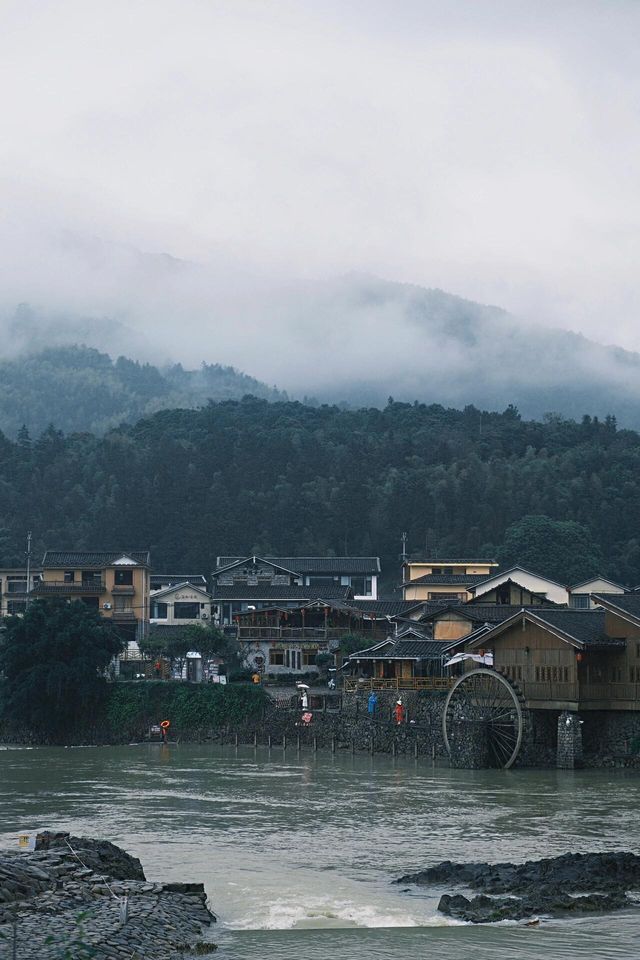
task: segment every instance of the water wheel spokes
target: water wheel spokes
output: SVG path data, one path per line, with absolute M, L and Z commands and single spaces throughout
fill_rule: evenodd
M 449 692 L 443 712 L 443 734 L 448 753 L 452 754 L 452 744 L 456 737 L 469 740 L 471 733 L 476 738 L 474 742 L 481 748 L 486 758 L 486 765 L 506 769 L 514 763 L 521 745 L 523 728 L 523 716 L 517 692 L 502 675 L 488 668 L 478 668 L 461 675 Z

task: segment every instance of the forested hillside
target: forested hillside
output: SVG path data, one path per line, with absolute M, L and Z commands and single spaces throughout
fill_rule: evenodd
M 13 438 L 24 424 L 31 433 L 40 433 L 52 422 L 66 431 L 86 431 L 101 433 L 124 422 L 132 423 L 163 408 L 193 408 L 206 404 L 209 400 L 240 399 L 248 393 L 268 399 L 287 399 L 285 395 L 230 367 L 203 363 L 199 370 L 185 370 L 179 363 L 161 370 L 148 363 L 141 364 L 122 356 L 114 361 L 106 354 L 92 348 L 77 346 L 62 346 L 0 362 L 0 429 Z
M 512 407 L 502 414 L 391 402 L 383 409 L 344 410 L 249 398 L 214 404 L 197 411 L 167 410 L 99 438 L 88 434 L 66 437 L 52 429 L 33 441 L 23 433 L 16 442 L 0 437 L 0 500 L 4 517 L 3 563 L 22 562 L 26 529 L 33 530 L 36 555 L 46 548 L 151 549 L 155 569 L 210 571 L 216 554 L 268 553 L 297 554 L 380 554 L 388 571 L 397 572 L 401 532 L 407 530 L 412 550 L 437 549 L 440 555 L 499 554 L 505 560 L 524 559 L 531 532 L 519 540 L 514 522 L 530 514 L 573 523 L 544 528 L 545 521 L 533 521 L 538 549 L 549 540 L 549 574 L 560 576 L 564 563 L 551 540 L 557 534 L 578 557 L 566 579 L 590 574 L 596 564 L 608 575 L 632 584 L 640 582 L 640 435 L 618 430 L 612 417 L 601 423 L 586 416 L 581 424 L 552 417 L 543 422 L 523 421 Z

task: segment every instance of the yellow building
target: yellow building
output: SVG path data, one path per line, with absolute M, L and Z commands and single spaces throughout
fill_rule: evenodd
M 43 559 L 41 580 L 33 585 L 32 597 L 59 597 L 69 600 L 78 599 L 114 622 L 128 641 L 136 641 L 146 635 L 148 629 L 150 558 L 148 551 L 117 552 L 95 551 L 47 551 Z
M 472 598 L 468 588 L 485 580 L 497 570 L 498 563 L 493 560 L 456 559 L 432 560 L 408 560 L 403 565 L 403 580 L 402 587 L 404 600 L 447 600 L 464 602 Z

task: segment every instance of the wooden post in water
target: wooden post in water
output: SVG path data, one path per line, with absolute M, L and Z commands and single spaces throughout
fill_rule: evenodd
M 394 738 L 392 742 L 392 757 L 396 758 L 397 752 L 397 741 L 395 737 Z
M 417 733 L 414 742 L 414 758 L 418 758 L 419 753 L 418 744 L 418 740 Z
M 257 748 L 258 742 L 258 736 L 257 731 L 254 731 L 253 738 L 253 745 L 256 749 Z
M 331 752 L 335 754 L 336 750 L 336 739 L 334 735 L 331 740 Z
M 235 747 L 237 748 L 239 744 L 239 735 L 236 731 L 235 738 Z
M 272 745 L 272 736 L 270 733 L 268 736 L 268 748 L 271 749 Z
M 436 755 L 436 749 L 435 742 L 432 746 L 431 753 L 432 757 L 432 761 L 435 765 Z
M 313 751 L 316 752 L 317 752 L 318 747 L 317 736 L 314 736 L 313 739 Z
M 282 743 L 282 747 L 283 751 L 286 751 L 287 745 L 287 739 L 286 734 L 283 734 Z
M 298 734 L 297 737 L 297 752 L 300 753 L 301 747 L 301 743 L 300 734 Z

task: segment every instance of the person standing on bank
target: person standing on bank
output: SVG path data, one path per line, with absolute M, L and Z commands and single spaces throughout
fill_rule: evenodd
M 368 699 L 367 704 L 367 710 L 369 715 L 374 716 L 376 711 L 378 700 L 376 693 L 372 691 Z
M 404 721 L 405 717 L 405 708 L 403 704 L 401 699 L 399 699 L 396 704 L 394 710 L 395 721 L 397 725 L 401 725 Z

